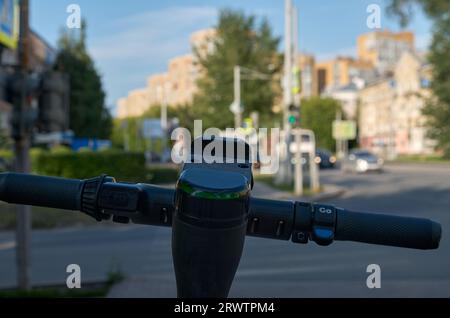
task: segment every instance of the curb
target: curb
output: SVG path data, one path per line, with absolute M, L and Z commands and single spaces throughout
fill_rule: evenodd
M 346 193 L 347 191 L 345 188 L 333 186 L 332 185 L 331 190 L 326 190 L 323 192 L 315 195 L 302 197 L 298 197 L 293 195 L 289 193 L 281 192 L 277 193 L 272 196 L 273 199 L 286 200 L 300 201 L 319 202 L 334 199 L 340 197 Z M 327 186 L 324 187 L 327 188 Z
M 306 197 L 309 198 L 310 198 L 311 201 L 319 202 L 327 200 L 329 200 L 341 197 L 342 196 L 346 193 L 347 190 L 343 188 L 336 188 L 335 190 L 328 192 L 323 193 L 310 197 Z

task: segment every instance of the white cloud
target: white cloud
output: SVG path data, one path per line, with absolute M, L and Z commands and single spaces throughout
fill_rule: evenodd
M 217 15 L 217 9 L 210 7 L 171 7 L 158 10 L 149 11 L 126 17 L 111 23 L 111 33 L 105 37 L 97 39 L 94 45 L 89 48 L 96 60 L 125 60 L 129 59 L 133 60 L 140 59 L 161 58 L 181 52 L 189 50 L 189 33 L 198 28 L 198 25 L 209 26 L 214 22 Z
M 112 21 L 106 26 L 112 31 L 104 36 L 95 38 L 92 42 L 89 49 L 103 76 L 104 82 L 108 97 L 108 104 L 113 106 L 119 97 L 126 95 L 128 91 L 145 85 L 146 79 L 151 73 L 166 70 L 168 60 L 172 57 L 190 52 L 189 34 L 197 30 L 213 26 L 217 17 L 217 9 L 209 6 L 177 6 L 143 12 Z

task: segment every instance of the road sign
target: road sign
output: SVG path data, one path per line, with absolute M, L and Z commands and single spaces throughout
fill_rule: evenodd
M 0 0 L 0 44 L 12 49 L 16 49 L 18 41 L 19 31 L 19 9 L 18 0 Z
M 64 132 L 60 132 L 42 133 L 38 133 L 34 134 L 33 138 L 33 142 L 36 144 L 45 144 L 60 143 L 64 143 L 71 144 L 74 136 L 74 133 L 71 131 L 66 131 Z
M 354 121 L 340 121 L 338 120 L 333 122 L 333 138 L 337 140 L 352 140 L 356 139 L 356 122 Z
M 159 119 L 147 119 L 143 121 L 142 129 L 142 133 L 144 138 L 162 138 L 164 137 L 164 133 L 163 129 L 161 125 L 161 120 Z

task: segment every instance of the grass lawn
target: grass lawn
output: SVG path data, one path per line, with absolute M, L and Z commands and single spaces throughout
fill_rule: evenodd
M 393 162 L 408 163 L 449 163 L 450 165 L 450 159 L 448 159 L 438 155 L 409 155 L 407 156 L 400 156 Z
M 66 287 L 56 287 L 36 288 L 29 291 L 15 290 L 0 290 L 0 299 L 3 298 L 102 298 L 106 297 L 110 289 L 116 284 L 122 281 L 125 277 L 119 272 L 109 273 L 107 282 L 86 287 L 82 287 L 81 289 L 69 289 Z
M 32 207 L 32 224 L 34 229 L 51 229 L 59 227 L 66 227 L 82 225 L 94 225 L 98 223 L 95 220 L 85 214 L 75 211 L 69 211 L 37 207 Z M 16 206 L 0 202 L 0 230 L 11 230 L 15 229 L 16 223 Z

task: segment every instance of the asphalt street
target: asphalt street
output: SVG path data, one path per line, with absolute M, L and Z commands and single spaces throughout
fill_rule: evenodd
M 421 251 L 337 241 L 328 247 L 320 247 L 312 243 L 305 245 L 297 245 L 289 242 L 247 238 L 242 260 L 230 296 L 241 297 L 450 297 L 450 239 L 446 234 L 450 224 L 450 165 L 389 165 L 384 173 L 363 175 L 345 174 L 339 171 L 323 171 L 321 178 L 322 182 L 347 188 L 346 194 L 328 202 L 356 211 L 393 214 L 430 218 L 441 223 L 443 228 L 443 236 L 440 249 L 436 251 Z M 82 282 L 101 280 L 112 270 L 120 269 L 128 277 L 126 281 L 112 290 L 111 297 L 175 297 L 175 287 L 170 244 L 171 234 L 169 229 L 129 225 L 109 225 L 91 228 L 76 228 L 48 231 L 33 231 L 32 275 L 34 284 L 64 284 L 67 276 L 66 265 L 79 264 L 82 270 Z M 0 287 L 15 286 L 14 232 L 0 233 Z M 378 264 L 381 268 L 381 289 L 367 289 L 367 266 L 371 264 Z

